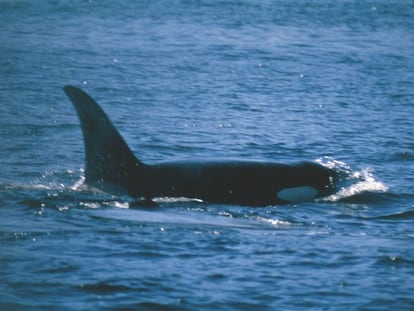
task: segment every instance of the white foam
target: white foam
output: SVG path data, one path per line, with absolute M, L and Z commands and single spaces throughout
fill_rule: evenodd
M 81 189 L 82 185 L 84 185 L 85 179 L 86 178 L 82 175 L 78 181 L 73 185 L 70 188 L 70 189 L 75 191 Z
M 186 202 L 197 202 L 202 203 L 203 201 L 203 200 L 195 198 L 179 197 L 158 197 L 153 199 L 153 201 L 157 203 L 169 203 Z
M 280 220 L 278 219 L 274 219 L 262 217 L 258 216 L 260 217 L 257 217 L 257 220 L 267 223 L 273 226 L 291 226 L 292 224 L 291 222 L 287 221 Z
M 367 169 L 360 171 L 356 171 L 351 174 L 348 181 L 354 181 L 348 185 L 343 186 L 338 192 L 322 199 L 322 200 L 335 202 L 345 198 L 350 197 L 366 192 L 384 192 L 388 191 L 388 187 L 381 182 L 375 179 L 372 173 L 369 169 Z

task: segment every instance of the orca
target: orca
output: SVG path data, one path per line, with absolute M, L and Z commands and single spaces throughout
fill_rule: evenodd
M 127 195 L 143 202 L 150 202 L 154 199 L 164 197 L 196 199 L 215 204 L 231 204 L 247 206 L 263 206 L 311 201 L 317 198 L 327 196 L 335 192 L 335 180 L 337 176 L 335 171 L 324 166 L 313 162 L 304 162 L 293 164 L 276 163 L 272 162 L 228 160 L 224 161 L 189 161 L 167 162 L 150 165 L 142 162 L 134 154 L 106 114 L 90 95 L 77 87 L 68 85 L 63 89 L 73 104 L 78 115 L 84 139 L 85 153 L 85 185 L 112 194 Z

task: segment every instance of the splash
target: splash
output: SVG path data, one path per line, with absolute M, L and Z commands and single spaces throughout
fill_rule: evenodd
M 289 221 L 276 219 L 272 218 L 269 218 L 258 216 L 256 218 L 258 221 L 266 223 L 274 227 L 288 227 L 293 225 L 293 223 Z
M 203 200 L 195 198 L 179 197 L 158 197 L 153 199 L 153 201 L 157 203 L 174 203 L 189 202 L 193 202 L 202 203 L 203 201 Z
M 382 193 L 388 191 L 388 187 L 383 183 L 375 179 L 372 169 L 368 168 L 360 170 L 354 170 L 345 163 L 329 157 L 324 157 L 324 158 L 316 160 L 316 162 L 337 172 L 339 176 L 338 187 L 338 191 L 331 195 L 321 199 L 323 201 L 335 202 L 358 195 L 365 193 L 380 192 Z
M 75 182 L 70 188 L 71 190 L 75 191 L 81 189 L 84 184 L 85 180 L 84 170 L 82 168 L 80 171 L 81 175 L 79 179 L 76 181 Z

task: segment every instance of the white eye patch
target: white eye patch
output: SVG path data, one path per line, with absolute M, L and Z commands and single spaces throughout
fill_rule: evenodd
M 313 187 L 309 186 L 302 186 L 298 187 L 286 188 L 281 190 L 276 194 L 278 198 L 284 201 L 291 203 L 297 203 L 301 202 L 310 201 L 314 199 L 317 195 L 319 193 L 318 190 Z

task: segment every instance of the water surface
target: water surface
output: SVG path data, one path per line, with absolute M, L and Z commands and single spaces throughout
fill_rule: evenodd
M 413 310 L 414 240 L 414 6 L 412 1 L 152 1 L 40 1 L 6 1 L 0 1 L 0 173 L 0 309 L 5 310 L 300 310 L 306 309 L 365 310 Z M 259 208 L 207 204 L 194 201 L 159 200 L 157 208 L 137 207 L 131 198 L 95 193 L 81 189 L 84 152 L 78 118 L 61 88 L 68 83 L 82 87 L 98 100 L 138 157 L 145 162 L 213 158 L 249 159 L 282 162 L 318 161 L 344 171 L 351 177 L 338 194 L 317 202 Z

